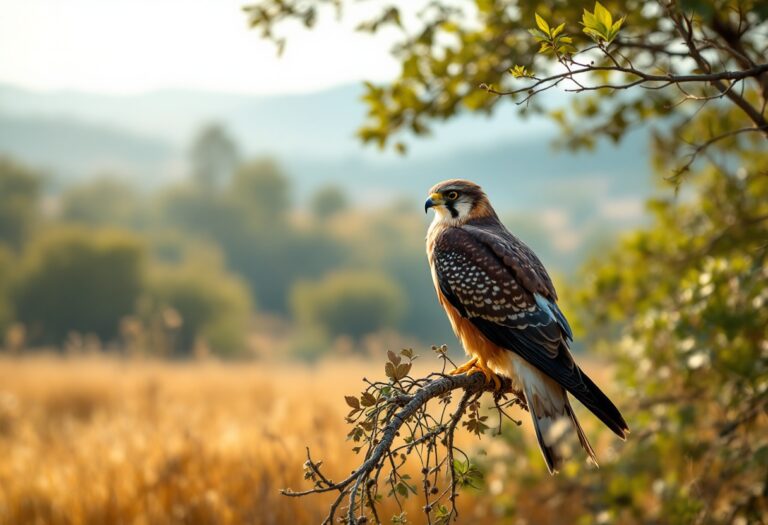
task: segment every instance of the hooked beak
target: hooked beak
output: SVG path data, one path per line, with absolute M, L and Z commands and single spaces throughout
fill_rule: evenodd
M 444 204 L 444 201 L 440 193 L 432 193 L 425 203 L 425 213 L 427 213 L 430 208 Z

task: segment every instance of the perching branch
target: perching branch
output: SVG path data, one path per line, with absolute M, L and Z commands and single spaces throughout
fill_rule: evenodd
M 443 363 L 443 371 L 418 379 L 407 376 L 412 360 L 416 358 L 410 350 L 404 350 L 398 355 L 390 352 L 386 370 L 390 382 L 369 382 L 359 399 L 348 395 L 347 403 L 352 409 L 346 420 L 354 426 L 348 437 L 354 441 L 367 444 L 363 462 L 352 473 L 336 483 L 320 470 L 322 462 L 314 462 L 308 448 L 305 466 L 305 478 L 314 481 L 314 488 L 302 491 L 284 489 L 281 493 L 292 498 L 327 492 L 338 492 L 322 525 L 331 524 L 344 503 L 347 524 L 363 523 L 370 519 L 380 524 L 378 505 L 382 498 L 380 490 L 389 485 L 388 496 L 395 500 L 402 510 L 402 499 L 418 493 L 416 486 L 403 471 L 407 458 L 414 457 L 421 463 L 423 506 L 427 524 L 446 524 L 457 517 L 456 498 L 458 489 L 477 481 L 480 473 L 471 464 L 468 455 L 454 445 L 454 434 L 460 422 L 478 437 L 490 428 L 483 422 L 488 418 L 480 414 L 479 398 L 486 392 L 493 392 L 494 408 L 498 410 L 500 425 L 503 416 L 520 425 L 503 410 L 514 404 L 526 409 L 521 393 L 512 392 L 512 383 L 504 377 L 500 392 L 494 392 L 494 383 L 488 383 L 482 374 L 445 375 L 446 365 L 449 361 L 444 345 L 436 350 Z M 458 389 L 462 394 L 458 403 L 451 411 L 451 394 Z M 428 404 L 438 399 L 438 406 L 428 411 Z M 379 482 L 384 470 L 388 470 L 386 478 Z M 364 450 L 362 445 L 352 449 L 357 452 Z

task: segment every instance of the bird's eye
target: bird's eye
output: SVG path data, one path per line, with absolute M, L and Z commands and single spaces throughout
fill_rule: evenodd
M 451 191 L 447 194 L 447 198 L 450 200 L 454 200 L 458 198 L 458 192 L 454 191 Z

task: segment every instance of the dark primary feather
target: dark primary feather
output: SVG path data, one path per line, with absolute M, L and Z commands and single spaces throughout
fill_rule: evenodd
M 500 223 L 490 224 L 486 221 L 448 229 L 436 239 L 434 257 L 438 282 L 442 293 L 461 315 L 467 318 L 494 344 L 513 351 L 556 381 L 578 399 L 620 437 L 625 437 L 626 424 L 617 408 L 574 362 L 569 351 L 569 342 L 572 338 L 571 328 L 556 304 L 556 291 L 542 263 L 528 247 L 504 228 Z

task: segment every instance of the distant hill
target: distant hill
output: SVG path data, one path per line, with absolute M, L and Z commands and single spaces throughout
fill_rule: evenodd
M 365 107 L 359 99 L 363 92 L 360 85 L 348 85 L 314 93 L 299 95 L 256 96 L 193 91 L 167 90 L 131 95 L 110 95 L 65 91 L 37 92 L 0 84 L 0 115 L 62 117 L 101 126 L 116 127 L 136 134 L 167 141 L 180 148 L 186 146 L 200 126 L 212 121 L 223 122 L 238 139 L 247 153 L 300 154 L 326 158 L 336 158 L 343 155 L 362 155 L 374 161 L 389 157 L 369 148 L 363 151 L 353 134 L 365 115 Z M 540 133 L 551 132 L 552 128 L 542 120 L 530 120 L 523 122 L 516 118 L 513 106 L 503 106 L 493 119 L 482 117 L 465 117 L 437 129 L 436 140 L 422 140 L 414 145 L 413 154 L 430 154 L 522 136 L 530 136 L 532 131 Z
M 294 181 L 295 194 L 301 203 L 317 186 L 335 182 L 344 188 L 358 205 L 379 207 L 405 195 L 416 207 L 433 182 L 461 176 L 478 181 L 487 189 L 498 209 L 534 227 L 543 227 L 563 238 L 563 251 L 575 251 L 594 231 L 616 231 L 638 223 L 643 217 L 641 202 L 653 191 L 645 134 L 632 132 L 619 147 L 603 143 L 590 153 L 555 152 L 549 144 L 558 131 L 544 118 L 519 119 L 513 104 L 503 104 L 492 118 L 464 115 L 436 128 L 431 138 L 411 140 L 409 154 L 404 157 L 360 145 L 353 133 L 364 117 L 365 108 L 359 100 L 361 86 L 344 86 L 317 93 L 271 97 L 185 91 L 164 91 L 122 96 L 69 92 L 36 92 L 0 84 L 0 153 L 7 153 L 33 165 L 47 167 L 60 186 L 109 170 L 128 175 L 145 188 L 159 185 L 184 175 L 187 145 L 201 125 L 214 121 L 223 124 L 237 140 L 246 155 L 271 155 L 284 165 Z
M 57 187 L 98 174 L 110 173 L 137 177 L 143 185 L 150 185 L 153 180 L 157 183 L 157 174 L 170 168 L 177 153 L 172 145 L 165 141 L 135 134 L 119 129 L 85 123 L 65 117 L 28 116 L 24 117 L 0 115 L 0 151 L 55 175 L 53 186 Z
M 38 92 L 0 85 L 0 115 L 62 117 L 101 126 L 117 127 L 133 133 L 169 142 L 180 148 L 188 144 L 197 129 L 208 122 L 215 121 L 224 123 L 243 145 L 245 150 L 252 153 L 259 152 L 283 153 L 298 150 L 319 154 L 329 151 L 331 155 L 351 152 L 358 148 L 352 135 L 364 112 L 364 108 L 357 100 L 361 92 L 359 86 L 347 86 L 314 94 L 266 97 L 189 91 L 166 90 L 134 95 L 110 95 L 63 91 Z

